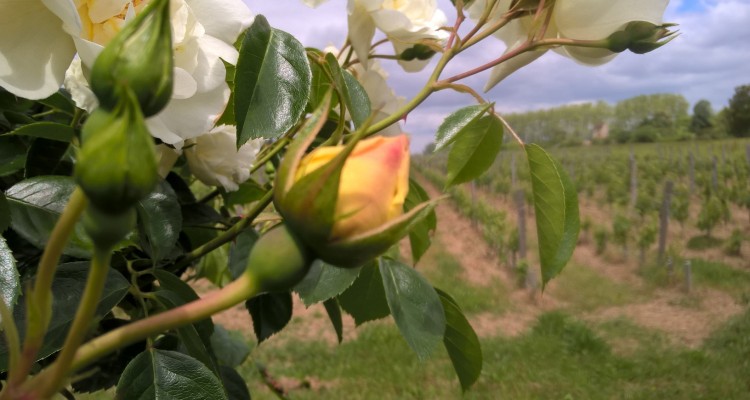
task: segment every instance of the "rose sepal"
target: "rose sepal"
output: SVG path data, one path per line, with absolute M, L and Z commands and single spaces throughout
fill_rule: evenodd
M 174 59 L 172 52 L 172 37 L 170 17 L 170 0 L 155 0 L 146 6 L 144 10 L 127 23 L 122 29 L 107 45 L 98 56 L 91 70 L 91 89 L 96 95 L 101 106 L 107 109 L 114 109 L 118 103 L 121 87 L 129 87 L 135 95 L 145 117 L 153 116 L 163 109 L 172 98 Z
M 426 218 L 435 207 L 440 199 L 436 199 L 421 203 L 403 215 L 369 231 L 344 239 L 324 244 L 318 247 L 312 246 L 321 259 L 330 264 L 346 268 L 351 268 L 359 266 L 380 255 L 407 235 L 414 226 Z

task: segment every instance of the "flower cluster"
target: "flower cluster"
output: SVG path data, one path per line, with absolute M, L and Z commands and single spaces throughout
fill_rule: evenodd
M 367 67 L 373 39 L 376 29 L 384 33 L 392 44 L 397 55 L 402 55 L 416 45 L 420 45 L 429 47 L 441 44 L 448 37 L 448 33 L 441 29 L 448 22 L 445 14 L 437 7 L 436 0 L 349 0 L 347 8 L 348 12 L 349 38 L 353 48 L 363 65 Z M 427 56 L 401 58 L 398 63 L 408 72 L 415 72 L 424 68 L 429 60 Z M 328 0 L 303 0 L 305 4 L 313 7 L 323 3 Z
M 589 0 L 559 0 L 552 3 L 551 15 L 543 37 L 572 39 L 582 41 L 603 40 L 632 21 L 644 21 L 656 24 L 660 23 L 669 0 L 615 0 L 611 1 Z M 519 48 L 531 37 L 536 34 L 543 24 L 534 20 L 534 14 L 527 14 L 518 18 L 513 19 L 505 26 L 494 34 L 506 44 L 506 54 Z M 590 48 L 570 46 L 561 46 L 555 51 L 582 64 L 593 66 L 604 64 L 614 58 L 616 53 L 604 48 Z M 522 53 L 497 66 L 492 70 L 490 78 L 484 89 L 489 90 L 515 71 L 542 56 L 547 49 Z M 510 0 L 497 0 L 490 13 L 490 21 L 500 19 L 509 11 L 514 2 Z M 478 19 L 492 2 L 485 0 L 473 0 L 467 9 L 471 18 Z

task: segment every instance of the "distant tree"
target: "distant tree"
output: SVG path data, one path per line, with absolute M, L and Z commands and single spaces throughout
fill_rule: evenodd
M 730 99 L 727 111 L 727 119 L 729 131 L 730 134 L 737 137 L 750 137 L 750 85 L 743 85 L 735 88 L 735 92 L 732 98 Z
M 693 113 L 690 124 L 690 131 L 696 134 L 697 137 L 711 137 L 714 125 L 714 113 L 711 104 L 708 100 L 700 100 L 693 106 Z
M 436 146 L 434 142 L 430 142 L 424 147 L 423 152 L 424 155 L 428 155 L 432 154 L 435 150 Z

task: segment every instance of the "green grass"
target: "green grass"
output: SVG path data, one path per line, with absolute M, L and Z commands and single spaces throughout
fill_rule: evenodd
M 706 235 L 698 235 L 700 236 L 695 236 L 689 239 L 687 243 L 687 248 L 694 250 L 704 250 L 714 248 L 719 246 L 724 242 L 719 238 L 715 237 Z
M 569 303 L 572 310 L 581 311 L 590 311 L 602 307 L 607 307 L 621 305 L 637 301 L 643 297 L 642 293 L 628 285 L 615 282 L 603 276 L 591 268 L 581 265 L 572 263 L 553 281 L 554 287 L 551 292 L 559 299 Z
M 745 302 L 750 298 L 750 272 L 735 268 L 720 262 L 697 259 L 691 259 L 691 269 L 694 288 L 708 287 L 728 293 L 738 300 Z M 674 275 L 670 277 L 666 267 L 655 265 L 643 267 L 638 271 L 644 280 L 654 286 L 683 285 L 685 281 L 684 266 L 684 260 L 678 258 L 674 263 Z
M 483 286 L 476 286 L 469 283 L 463 278 L 462 266 L 454 257 L 443 249 L 439 243 L 434 243 L 431 249 L 427 252 L 422 261 L 418 264 L 418 268 L 425 275 L 432 285 L 445 291 L 451 295 L 461 307 L 465 314 L 487 311 L 499 314 L 508 309 L 510 305 L 508 288 L 498 278 L 488 278 L 487 284 Z M 421 270 L 419 266 L 430 266 Z M 498 262 L 497 268 L 502 268 Z
M 701 348 L 690 350 L 671 347 L 661 336 L 634 325 L 626 320 L 616 320 L 601 324 L 594 329 L 564 313 L 554 312 L 542 315 L 534 328 L 527 334 L 511 339 L 499 337 L 483 340 L 484 370 L 477 384 L 462 397 L 470 399 L 750 399 L 747 376 L 750 376 L 750 310 L 717 331 Z M 454 399 L 462 396 L 446 355 L 442 351 L 426 362 L 419 362 L 403 341 L 394 327 L 387 324 L 378 324 L 363 327 L 358 338 L 334 348 L 322 343 L 287 342 L 283 347 L 261 346 L 256 352 L 257 359 L 266 363 L 273 378 L 293 378 L 299 381 L 306 380 L 323 387 L 315 390 L 302 388 L 292 390 L 289 397 L 295 399 Z M 608 337 L 633 338 L 639 343 L 630 354 L 620 355 L 595 331 L 606 332 Z M 247 363 L 240 372 L 249 378 L 256 399 L 270 399 L 274 396 L 263 386 L 254 367 Z

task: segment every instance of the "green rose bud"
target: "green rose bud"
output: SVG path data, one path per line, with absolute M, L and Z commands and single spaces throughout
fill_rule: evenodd
M 622 30 L 612 33 L 606 40 L 608 50 L 618 53 L 627 50 L 637 54 L 643 54 L 654 50 L 664 45 L 676 37 L 677 32 L 673 32 L 668 29 L 676 24 L 664 24 L 658 25 L 644 21 L 632 21 L 624 26 Z
M 98 56 L 91 71 L 91 86 L 102 107 L 112 110 L 117 105 L 123 87 L 129 87 L 135 95 L 145 116 L 149 117 L 156 114 L 164 108 L 171 98 L 173 83 L 173 62 L 169 0 L 154 0 L 119 32 Z
M 82 148 L 78 155 L 74 175 L 77 182 L 82 188 L 93 205 L 102 211 L 111 214 L 119 214 L 127 210 L 152 191 L 158 181 L 156 156 L 153 140 L 147 128 L 139 107 L 129 90 L 125 90 L 125 95 L 112 111 L 100 108 L 93 112 L 82 128 Z
M 101 211 L 96 206 L 90 205 L 83 215 L 82 220 L 85 231 L 91 238 L 96 247 L 100 249 L 112 249 L 115 245 L 121 241 L 135 228 L 137 219 L 137 214 L 134 207 L 118 214 L 109 214 Z
M 285 224 L 280 224 L 271 229 L 258 239 L 249 254 L 245 273 L 250 275 L 259 289 L 263 292 L 285 291 L 290 289 L 306 276 L 313 259 L 309 250 L 288 228 Z

